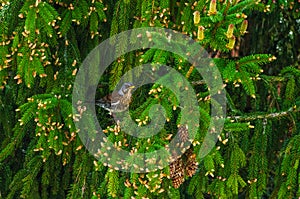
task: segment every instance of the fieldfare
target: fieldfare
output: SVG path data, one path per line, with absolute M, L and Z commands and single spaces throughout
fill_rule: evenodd
M 135 86 L 131 83 L 127 82 L 123 84 L 121 88 L 118 92 L 114 92 L 104 97 L 99 100 L 96 100 L 95 104 L 109 111 L 110 113 L 121 112 L 126 111 L 124 110 L 128 109 L 130 102 L 131 104 L 132 91 Z

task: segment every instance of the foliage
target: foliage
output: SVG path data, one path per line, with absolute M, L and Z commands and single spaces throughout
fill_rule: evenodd
M 159 1 L 141 0 L 119 0 L 115 1 L 101 0 L 86 1 L 50 0 L 2 0 L 0 8 L 0 102 L 0 198 L 169 198 L 300 198 L 299 153 L 300 72 L 299 67 L 299 3 L 292 1 L 263 1 L 249 0 L 237 1 L 213 0 L 203 1 L 163 0 Z M 80 117 L 73 114 L 72 95 L 74 80 L 80 65 L 90 51 L 105 39 L 122 31 L 141 27 L 160 27 L 174 29 L 192 38 L 206 49 L 221 73 L 226 91 L 227 103 L 227 115 L 224 128 L 219 137 L 216 145 L 207 156 L 194 162 L 195 156 L 186 154 L 178 160 L 177 170 L 183 172 L 181 180 L 177 187 L 171 177 L 174 171 L 169 167 L 143 174 L 122 172 L 103 164 L 90 155 L 80 139 L 74 122 Z M 130 136 L 111 121 L 109 113 L 97 108 L 97 113 L 105 130 L 108 139 L 124 149 L 142 152 L 156 150 L 168 144 L 171 137 L 179 133 L 182 139 L 186 137 L 181 120 L 180 103 L 172 91 L 158 84 L 153 84 L 139 89 L 135 92 L 130 109 L 131 116 L 140 127 L 151 123 L 151 106 L 160 103 L 165 109 L 167 122 L 158 134 L 148 139 L 138 139 Z M 210 97 L 210 91 L 199 73 L 181 56 L 158 49 L 145 49 L 123 55 L 110 66 L 101 80 L 97 95 L 102 96 L 112 91 L 122 75 L 136 66 L 145 63 L 161 64 L 171 66 L 182 74 L 191 84 L 197 95 L 200 117 L 198 130 L 191 147 L 192 153 L 198 154 L 211 120 L 210 114 L 210 106 L 213 102 Z M 129 45 L 125 37 L 111 43 L 120 51 Z M 191 170 L 189 163 L 198 167 L 197 172 L 188 175 Z M 174 77 L 171 83 L 175 84 L 180 80 Z

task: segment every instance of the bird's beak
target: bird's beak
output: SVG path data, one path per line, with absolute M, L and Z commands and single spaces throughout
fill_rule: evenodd
M 134 84 L 133 86 L 128 87 L 131 89 L 135 88 Z

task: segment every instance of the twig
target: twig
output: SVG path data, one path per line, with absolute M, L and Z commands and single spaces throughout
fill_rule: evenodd
M 200 80 L 198 81 L 194 81 L 193 80 L 192 85 L 202 85 L 206 84 L 205 80 Z

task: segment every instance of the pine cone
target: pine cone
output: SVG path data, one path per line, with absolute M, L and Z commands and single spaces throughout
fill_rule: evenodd
M 184 181 L 184 170 L 183 163 L 181 158 L 178 158 L 178 159 L 171 163 L 170 166 L 170 177 L 171 177 L 174 188 L 178 188 Z
M 188 141 L 189 138 L 188 129 L 186 125 L 180 125 L 178 128 L 179 137 L 182 142 L 184 142 Z
M 198 162 L 196 160 L 196 154 L 194 154 L 192 149 L 188 149 L 190 150 L 187 150 L 186 154 L 187 160 L 185 168 L 186 174 L 187 175 L 190 177 L 191 177 L 195 174 L 197 169 L 198 169 Z

